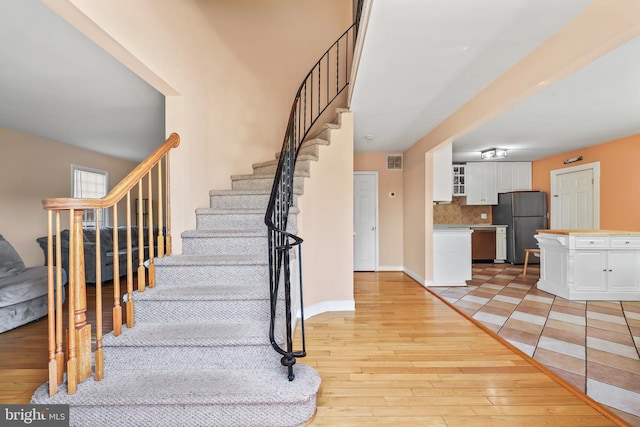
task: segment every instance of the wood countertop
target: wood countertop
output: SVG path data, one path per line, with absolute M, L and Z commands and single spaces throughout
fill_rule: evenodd
M 632 231 L 612 230 L 590 229 L 578 229 L 574 230 L 568 229 L 538 229 L 537 233 L 551 234 L 570 235 L 640 235 L 640 231 Z

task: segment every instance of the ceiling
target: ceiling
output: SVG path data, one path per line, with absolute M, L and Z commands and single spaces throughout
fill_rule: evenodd
M 162 95 L 99 47 L 38 0 L 0 0 L 0 59 L 0 127 L 6 128 L 136 162 L 145 158 L 165 140 L 165 101 Z
M 591 4 L 590 0 L 496 0 L 482 2 L 475 0 L 375 0 L 372 7 L 350 107 L 354 111 L 356 151 L 402 152 L 447 119 L 481 91 Z M 635 134 L 640 132 L 640 39 L 634 39 L 466 134 L 453 139 L 453 158 L 455 162 L 478 161 L 481 150 L 493 147 L 508 149 L 508 161 L 530 161 Z
M 593 0 L 374 0 L 356 78 L 352 86 L 351 108 L 355 118 L 355 151 L 403 152 L 457 111 L 481 91 L 591 4 Z M 0 126 L 133 161 L 140 161 L 165 139 L 164 96 L 157 91 L 37 0 L 1 0 L 0 6 L 0 59 Z M 494 147 L 508 149 L 508 160 L 533 160 L 630 135 L 640 133 L 640 39 L 634 39 L 576 72 L 453 141 L 454 162 L 479 161 L 479 150 Z

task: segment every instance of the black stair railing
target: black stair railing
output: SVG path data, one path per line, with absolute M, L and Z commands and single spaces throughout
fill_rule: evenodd
M 294 177 L 296 162 L 300 149 L 313 126 L 328 107 L 343 91 L 349 84 L 350 72 L 358 26 L 354 24 L 342 34 L 334 44 L 322 55 L 302 82 L 296 94 L 292 107 L 265 217 L 265 223 L 268 229 L 268 239 L 271 311 L 269 336 L 272 347 L 282 356 L 281 363 L 288 368 L 288 377 L 291 382 L 294 378 L 293 367 L 297 358 L 306 356 L 302 286 L 302 265 L 301 238 L 287 231 L 289 208 L 293 205 L 294 191 Z M 291 285 L 291 265 L 292 253 L 296 247 L 299 277 L 298 283 L 299 289 L 301 321 L 301 350 L 294 351 L 293 346 Z M 281 347 L 275 339 L 276 317 L 278 306 L 278 296 L 283 286 L 286 337 L 285 348 Z M 361 8 L 360 1 L 356 10 L 357 24 Z

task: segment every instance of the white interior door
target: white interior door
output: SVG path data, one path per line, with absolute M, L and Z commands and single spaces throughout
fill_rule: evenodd
M 551 229 L 599 229 L 599 167 L 595 164 L 587 164 L 570 168 L 551 171 L 552 190 L 551 201 Z
M 376 172 L 354 172 L 354 271 L 377 271 L 377 245 L 378 239 L 377 222 L 378 202 L 377 198 L 378 190 L 378 176 Z

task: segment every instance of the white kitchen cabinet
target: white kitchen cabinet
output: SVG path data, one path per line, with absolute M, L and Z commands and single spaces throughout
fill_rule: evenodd
M 471 280 L 472 276 L 472 265 L 471 236 L 472 230 L 468 228 L 450 228 L 438 229 L 434 228 L 433 233 L 433 280 L 426 285 L 431 286 L 466 286 L 466 280 Z
M 498 193 L 517 191 L 530 191 L 532 186 L 531 169 L 531 162 L 497 162 L 497 189 Z
M 466 166 L 465 164 L 452 164 L 453 176 L 453 196 L 465 196 L 466 194 L 465 172 Z
M 606 282 L 606 262 L 607 254 L 606 250 L 579 250 L 574 255 L 574 275 L 573 282 L 575 290 L 583 292 L 594 291 L 599 291 L 603 292 L 607 289 Z
M 539 243 L 541 252 L 540 267 L 541 276 L 537 284 L 537 288 L 571 300 L 640 300 L 640 233 L 626 232 L 602 232 L 590 234 L 586 232 L 570 232 L 554 234 L 552 230 L 542 233 L 535 236 Z
M 506 239 L 506 226 L 496 226 L 496 249 L 495 262 L 503 262 L 506 258 L 507 254 L 506 245 L 507 240 Z
M 433 201 L 446 202 L 451 202 L 452 198 L 453 179 L 453 175 L 451 167 L 452 163 L 452 143 L 448 143 L 434 151 L 433 152 L 433 175 L 432 179 L 433 187 Z
M 465 176 L 466 178 L 466 205 L 490 205 L 498 203 L 497 178 L 497 162 L 470 162 L 466 164 Z
M 640 277 L 640 251 L 626 251 L 610 250 L 607 257 L 607 287 L 613 291 L 631 291 L 639 289 Z

